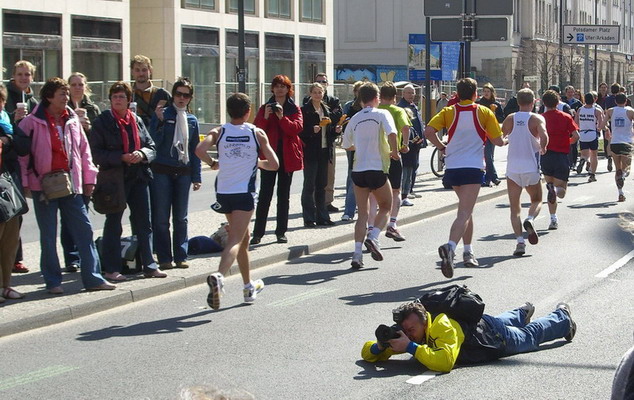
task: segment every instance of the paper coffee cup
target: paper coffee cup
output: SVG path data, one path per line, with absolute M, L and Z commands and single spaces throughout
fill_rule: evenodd
M 137 111 L 137 102 L 130 102 L 129 104 L 129 108 L 132 112 L 136 113 Z
M 16 104 L 16 108 L 19 109 L 26 110 L 27 108 L 27 103 L 23 102 L 20 102 Z

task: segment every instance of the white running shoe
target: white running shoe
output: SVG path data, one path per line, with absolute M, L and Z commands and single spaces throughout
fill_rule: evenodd
M 363 262 L 363 257 L 362 253 L 354 253 L 352 257 L 351 263 L 351 267 L 355 269 L 359 269 L 363 267 L 364 263 Z
M 258 293 L 260 293 L 264 288 L 264 282 L 260 279 L 251 282 L 251 286 L 243 289 L 244 298 L 244 302 L 251 303 L 255 301 Z
M 224 292 L 224 278 L 222 274 L 218 272 L 209 275 L 207 279 L 207 283 L 210 289 L 209 293 L 207 297 L 207 303 L 212 309 L 217 310 L 220 308 L 220 298 Z
M 412 206 L 415 204 L 413 203 L 407 198 L 406 198 L 402 200 L 401 206 Z

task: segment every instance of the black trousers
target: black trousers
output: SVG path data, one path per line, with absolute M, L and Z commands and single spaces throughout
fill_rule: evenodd
M 290 195 L 290 188 L 292 181 L 293 172 L 286 172 L 284 166 L 283 161 L 280 157 L 280 168 L 276 171 L 272 171 L 260 170 L 260 189 L 258 197 L 258 202 L 256 210 L 256 218 L 252 236 L 255 237 L 263 237 L 266 229 L 266 223 L 275 185 L 277 179 L 277 209 L 275 234 L 278 236 L 284 235 L 288 228 L 289 203 Z

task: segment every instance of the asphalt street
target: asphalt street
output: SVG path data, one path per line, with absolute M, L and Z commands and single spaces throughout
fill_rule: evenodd
M 214 312 L 206 306 L 207 287 L 202 285 L 182 290 L 76 320 L 0 339 L 6 367 L 0 370 L 0 397 L 4 399 L 176 399 L 181 388 L 198 384 L 246 390 L 259 399 L 590 399 L 609 398 L 612 377 L 621 355 L 633 344 L 634 316 L 634 271 L 632 235 L 621 227 L 623 216 L 632 202 L 617 203 L 612 174 L 600 173 L 596 183 L 588 184 L 583 177 L 572 176 L 569 194 L 559 205 L 560 229 L 547 232 L 548 218 L 546 204 L 536 222 L 541 241 L 535 246 L 528 245 L 526 257 L 513 258 L 514 243 L 505 196 L 477 204 L 475 211 L 475 249 L 481 268 L 463 268 L 459 263 L 453 279 L 443 279 L 438 266 L 437 247 L 445 241 L 454 213 L 447 213 L 401 228 L 408 241 L 397 243 L 382 237 L 385 261 L 378 263 L 365 256 L 366 267 L 359 271 L 349 270 L 352 241 L 288 262 L 257 269 L 252 273 L 253 279 L 262 278 L 267 285 L 253 306 L 243 306 L 240 277 L 228 277 L 221 310 Z M 430 374 L 407 354 L 376 365 L 360 361 L 361 344 L 372 338 L 376 325 L 391 321 L 391 309 L 426 289 L 452 283 L 465 283 L 485 299 L 488 314 L 495 314 L 531 301 L 536 305 L 536 317 L 551 311 L 560 300 L 569 302 L 579 330 L 573 342 L 557 341 L 545 345 L 542 351 L 509 357 L 491 364 L 458 368 L 445 375 Z

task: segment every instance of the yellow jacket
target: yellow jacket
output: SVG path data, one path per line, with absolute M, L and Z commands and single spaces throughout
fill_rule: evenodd
M 450 318 L 445 314 L 438 314 L 433 321 L 430 313 L 427 313 L 427 325 L 425 343 L 412 345 L 408 346 L 408 350 L 415 349 L 412 355 L 421 363 L 431 370 L 442 372 L 449 372 L 454 366 L 458 357 L 462 343 L 464 342 L 464 334 L 462 329 L 458 322 Z M 390 358 L 394 354 L 399 354 L 388 348 L 378 354 L 372 353 L 371 348 L 377 341 L 369 341 L 364 344 L 361 354 L 363 359 L 370 362 L 384 361 Z

